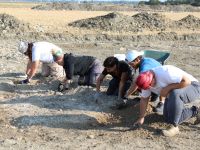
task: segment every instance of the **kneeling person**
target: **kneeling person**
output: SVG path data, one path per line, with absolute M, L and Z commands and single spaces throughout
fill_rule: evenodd
M 84 85 L 89 86 L 96 87 L 96 80 L 99 76 L 101 73 L 103 69 L 103 67 L 101 63 L 96 57 L 90 56 L 84 56 L 74 55 L 71 53 L 67 53 L 61 56 L 54 54 L 54 56 L 56 60 L 56 62 L 64 68 L 66 76 L 65 80 L 62 83 L 62 87 L 64 84 L 64 88 L 67 89 L 68 89 L 70 84 L 72 81 L 74 75 L 79 75 L 78 85 Z M 62 92 L 62 89 L 61 90 Z

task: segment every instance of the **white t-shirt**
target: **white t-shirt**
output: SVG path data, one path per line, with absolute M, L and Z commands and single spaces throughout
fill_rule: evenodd
M 169 85 L 169 84 L 176 83 L 180 83 L 182 79 L 183 75 L 187 77 L 192 81 L 199 81 L 193 77 L 193 76 L 178 68 L 174 66 L 168 65 L 164 65 L 166 66 L 160 66 L 152 69 L 153 72 L 155 73 L 156 83 L 155 87 L 151 87 L 150 89 L 146 90 L 142 90 L 141 96 L 147 98 L 145 97 L 149 97 L 151 94 L 151 92 L 156 93 L 154 94 L 160 95 L 160 93 L 161 89 Z
M 32 53 L 32 62 L 39 60 L 39 61 L 47 63 L 51 63 L 54 62 L 52 52 L 52 50 L 56 50 L 57 52 L 57 50 L 62 52 L 62 49 L 59 47 L 51 43 L 47 42 L 35 42 L 34 44 L 33 42 Z

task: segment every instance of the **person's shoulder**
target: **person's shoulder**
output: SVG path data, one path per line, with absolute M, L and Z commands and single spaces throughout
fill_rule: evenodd
M 158 66 L 151 69 L 153 72 L 168 72 L 169 70 L 168 66 L 167 65 L 161 66 L 163 65 L 159 66 Z
M 76 57 L 71 53 L 65 53 L 64 56 L 64 58 L 70 59 L 68 58 Z
M 143 57 L 142 60 L 144 61 L 157 62 L 159 62 L 153 58 L 147 57 Z
M 143 58 L 142 60 L 142 64 L 143 63 L 156 64 L 161 65 L 158 61 L 152 58 Z
M 119 64 L 119 69 L 122 71 L 130 71 L 131 69 L 130 65 L 126 62 L 124 61 L 119 61 L 119 62 L 118 66 Z
M 104 67 L 104 71 L 103 69 L 102 73 L 105 77 L 108 73 L 106 69 Z
M 55 47 L 59 47 L 54 44 L 49 42 L 44 41 L 40 41 L 38 42 L 34 42 L 34 45 L 37 46 L 42 46 Z
M 120 65 L 124 65 L 128 66 L 128 63 L 122 60 L 120 61 L 119 62 Z

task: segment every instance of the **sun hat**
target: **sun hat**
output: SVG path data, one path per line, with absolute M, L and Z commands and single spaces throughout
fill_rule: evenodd
M 137 58 L 137 57 L 142 55 L 145 53 L 143 51 L 141 52 L 134 50 L 128 50 L 125 55 L 127 57 L 125 58 L 127 62 L 131 62 Z
M 27 50 L 28 48 L 28 42 L 20 41 L 18 49 L 20 53 L 24 54 Z
M 136 84 L 140 89 L 147 90 L 150 86 L 153 79 L 153 72 L 151 71 L 147 71 L 142 73 L 137 77 L 136 82 Z

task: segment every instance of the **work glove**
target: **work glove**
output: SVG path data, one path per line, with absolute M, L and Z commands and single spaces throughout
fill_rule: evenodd
M 30 83 L 29 79 L 25 79 L 25 80 L 20 81 L 20 84 L 26 84 Z
M 58 87 L 58 91 L 61 92 L 66 91 L 64 90 L 69 90 L 69 84 L 66 84 L 60 83 Z

